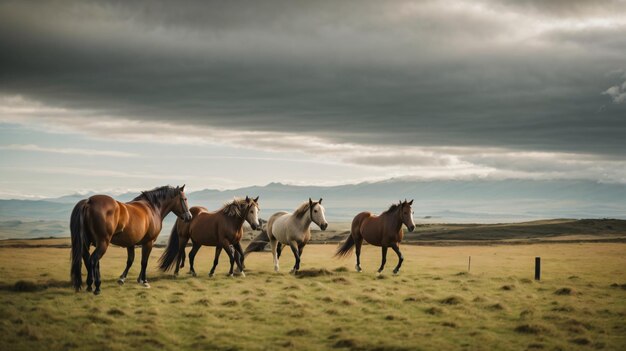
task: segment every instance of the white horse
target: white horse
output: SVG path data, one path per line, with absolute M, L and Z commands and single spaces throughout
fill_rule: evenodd
M 321 205 L 322 199 L 317 202 L 312 201 L 309 197 L 309 201 L 302 204 L 292 213 L 282 211 L 274 214 L 269 218 L 267 226 L 267 235 L 271 245 L 274 263 L 274 271 L 279 272 L 279 260 L 283 246 L 289 246 L 294 254 L 295 260 L 295 264 L 290 273 L 297 274 L 300 267 L 300 261 L 304 247 L 311 237 L 310 230 L 310 225 L 313 221 L 322 230 L 326 230 L 328 223 L 325 218 L 325 208 Z

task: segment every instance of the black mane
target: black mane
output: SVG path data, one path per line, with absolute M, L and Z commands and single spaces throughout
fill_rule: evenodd
M 134 198 L 132 201 L 137 201 L 144 200 L 151 204 L 154 208 L 160 208 L 162 201 L 165 200 L 170 199 L 178 195 L 179 188 L 167 185 L 159 187 L 146 191 L 142 191 L 140 195 Z
M 391 213 L 398 209 L 400 206 L 401 208 L 401 204 L 392 204 L 387 210 L 383 212 L 383 214 L 387 213 Z

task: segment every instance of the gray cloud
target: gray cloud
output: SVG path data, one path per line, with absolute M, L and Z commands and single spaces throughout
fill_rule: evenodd
M 375 145 L 486 147 L 609 155 L 623 155 L 626 133 L 625 104 L 610 104 L 599 110 L 613 95 L 606 89 L 616 81 L 605 73 L 622 67 L 626 49 L 626 15 L 615 10 L 625 2 L 550 1 L 445 3 L 436 1 L 358 2 L 331 1 L 209 2 L 84 2 L 58 1 L 41 3 L 1 2 L 0 8 L 0 94 L 21 95 L 54 106 L 93 111 L 92 119 L 102 115 L 149 121 L 177 121 L 182 124 L 272 132 L 302 133 L 335 141 Z M 374 163 L 388 162 L 379 155 L 368 157 Z M 368 162 L 365 155 L 358 162 Z

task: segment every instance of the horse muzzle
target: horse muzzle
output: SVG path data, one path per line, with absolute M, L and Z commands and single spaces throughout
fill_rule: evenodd
M 413 232 L 415 228 L 414 224 L 413 226 L 408 227 L 408 231 L 411 232 Z
M 253 231 L 254 230 L 255 230 L 259 229 L 260 225 L 258 224 L 253 224 L 251 223 L 250 225 Z
M 189 212 L 188 212 L 184 214 L 182 219 L 186 222 L 187 222 L 191 221 L 192 217 L 191 213 Z
M 328 223 L 324 223 L 320 225 L 321 230 L 324 231 L 327 229 L 328 225 Z

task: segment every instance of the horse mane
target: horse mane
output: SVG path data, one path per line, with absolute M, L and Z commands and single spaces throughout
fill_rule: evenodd
M 294 211 L 293 215 L 297 218 L 300 218 L 304 216 L 307 212 L 309 209 L 309 202 L 307 201 L 303 203 Z M 313 202 L 313 206 L 314 206 L 319 202 Z
M 171 186 L 168 185 L 159 187 L 146 191 L 142 191 L 140 195 L 134 198 L 132 201 L 137 201 L 144 200 L 156 208 L 160 208 L 162 201 L 168 199 L 172 198 L 178 194 L 178 188 Z
M 384 214 L 393 213 L 395 211 L 400 207 L 401 207 L 401 204 L 392 204 L 387 210 L 382 213 Z
M 245 199 L 237 198 L 236 198 L 231 201 L 224 204 L 223 206 L 218 212 L 222 212 L 228 216 L 234 216 L 238 215 L 241 216 L 241 214 L 239 208 L 243 205 L 247 204 Z

